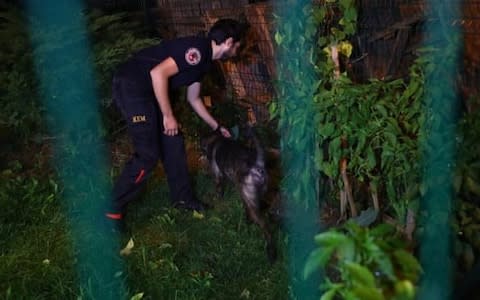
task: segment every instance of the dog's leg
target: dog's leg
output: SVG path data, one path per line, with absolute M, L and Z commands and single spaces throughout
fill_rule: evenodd
M 266 242 L 266 250 L 268 258 L 271 264 L 276 261 L 277 255 L 276 247 L 273 241 L 272 234 L 267 225 L 264 218 L 262 217 L 258 207 L 252 205 L 246 201 L 244 201 L 245 209 L 250 220 L 257 224 L 261 229 L 263 231 Z
M 216 176 L 215 179 L 216 191 L 218 199 L 219 199 L 223 200 L 224 196 L 225 188 L 225 184 L 224 180 L 222 176 Z
M 250 216 L 249 212 L 249 208 L 246 206 L 244 206 L 245 210 L 244 208 L 245 212 L 245 220 L 247 224 L 252 224 L 253 222 L 252 218 Z

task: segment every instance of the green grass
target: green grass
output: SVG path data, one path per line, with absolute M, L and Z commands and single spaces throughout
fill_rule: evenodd
M 105 289 L 118 280 L 124 280 L 127 291 L 123 298 L 128 299 L 143 292 L 143 299 L 287 299 L 288 287 L 283 236 L 281 231 L 278 238 L 279 258 L 275 264 L 270 264 L 265 253 L 262 233 L 256 226 L 247 222 L 238 195 L 231 189 L 227 189 L 225 200 L 215 199 L 211 180 L 206 174 L 198 173 L 194 178 L 197 193 L 202 200 L 215 206 L 200 218 L 189 212 L 177 210 L 169 207 L 167 182 L 162 178 L 152 178 L 144 195 L 129 206 L 127 219 L 128 233 L 120 235 L 120 244 L 112 244 L 112 249 L 97 249 L 94 245 L 86 247 L 89 252 L 103 251 L 117 263 L 111 271 L 111 277 L 104 280 Z M 79 251 L 75 247 L 66 217 L 61 208 L 62 199 L 49 197 L 51 190 L 49 183 L 38 183 L 42 188 L 34 187 L 26 181 L 1 187 L 0 238 L 0 299 L 93 299 L 88 285 L 80 284 L 78 278 L 86 275 L 94 283 L 98 274 L 90 272 L 94 267 L 79 265 Z M 100 233 L 88 224 L 81 233 L 83 240 L 95 240 Z M 130 255 L 122 256 L 118 254 L 131 238 L 135 243 Z

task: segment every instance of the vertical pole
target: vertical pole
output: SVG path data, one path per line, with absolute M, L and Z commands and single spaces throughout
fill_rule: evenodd
M 57 137 L 54 147 L 56 168 L 63 188 L 64 206 L 68 218 L 72 247 L 79 285 L 78 296 L 85 299 L 123 299 L 126 293 L 123 283 L 123 265 L 118 253 L 119 249 L 117 237 L 98 221 L 101 217 L 101 213 L 109 198 L 109 184 L 105 158 L 106 152 L 100 141 L 101 120 L 98 110 L 99 101 L 96 95 L 88 41 L 88 36 L 81 1 L 45 1 L 27 0 L 26 4 L 37 75 L 40 85 L 41 96 L 47 111 L 49 130 L 53 136 Z
M 421 204 L 423 231 L 421 236 L 420 261 L 424 271 L 418 294 L 418 299 L 425 300 L 433 300 L 450 299 L 453 279 L 452 272 L 452 266 L 454 262 L 452 255 L 452 229 L 450 224 L 454 194 L 453 185 L 453 168 L 455 164 L 455 136 L 458 100 L 455 89 L 455 79 L 458 69 L 460 42 L 460 32 L 454 21 L 460 18 L 460 1 L 428 0 L 428 10 L 433 13 L 428 19 L 425 35 L 425 45 L 437 49 L 431 55 L 431 67 L 426 69 L 425 99 L 426 105 L 426 119 L 422 128 L 423 136 L 421 148 L 424 159 L 424 165 L 423 182 L 424 192 Z
M 284 34 L 289 42 L 279 47 L 277 54 L 277 69 L 286 76 L 279 75 L 279 89 L 283 91 L 280 99 L 282 108 L 279 114 L 280 145 L 284 178 L 282 182 L 282 197 L 285 208 L 285 222 L 288 238 L 288 267 L 290 284 L 289 295 L 290 299 L 320 299 L 320 271 L 313 273 L 308 278 L 304 278 L 304 270 L 306 261 L 309 255 L 315 248 L 314 237 L 319 231 L 319 190 L 318 186 L 319 174 L 315 164 L 315 154 L 318 147 L 318 143 L 314 118 L 313 92 L 317 79 L 312 65 L 308 59 L 311 49 L 315 48 L 305 37 L 306 20 L 303 14 L 303 9 L 308 10 L 311 1 L 305 0 L 286 1 L 276 5 L 276 13 L 285 24 L 278 24 L 287 28 Z

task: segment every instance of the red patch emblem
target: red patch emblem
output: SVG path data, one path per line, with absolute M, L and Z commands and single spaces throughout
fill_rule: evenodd
M 186 51 L 185 55 L 185 59 L 189 65 L 196 65 L 200 62 L 201 58 L 201 54 L 199 50 L 196 48 L 190 48 Z

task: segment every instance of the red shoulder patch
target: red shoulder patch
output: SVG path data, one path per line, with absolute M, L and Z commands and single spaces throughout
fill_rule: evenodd
M 201 55 L 200 51 L 196 48 L 189 48 L 185 53 L 185 59 L 187 63 L 193 66 L 193 65 L 197 65 L 200 61 L 201 59 Z

